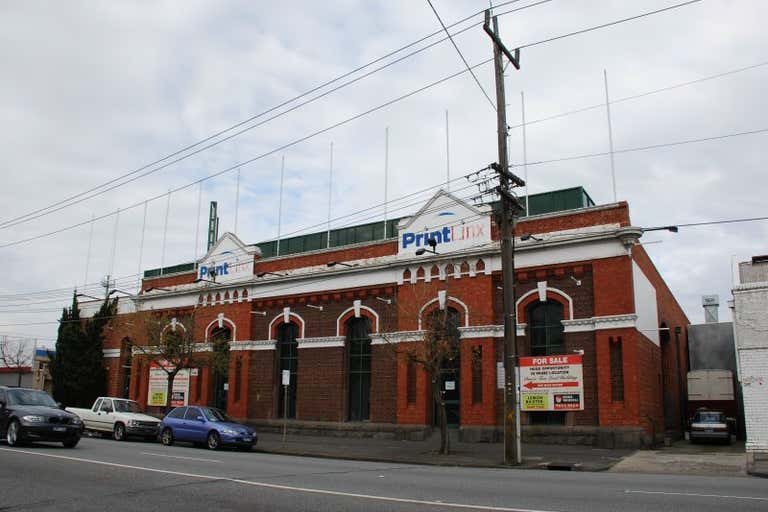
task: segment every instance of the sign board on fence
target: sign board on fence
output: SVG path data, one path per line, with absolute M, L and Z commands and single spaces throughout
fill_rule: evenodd
M 147 406 L 165 406 L 168 389 L 167 382 L 167 373 L 157 363 L 153 362 L 150 367 L 149 372 L 148 397 L 147 402 Z M 182 369 L 175 375 L 171 397 L 171 406 L 177 407 L 189 404 L 188 403 L 190 373 L 188 369 Z M 168 365 L 163 365 L 168 369 L 172 370 L 174 366 Z
M 291 385 L 290 384 L 290 370 L 282 370 L 282 385 L 287 386 Z
M 553 355 L 548 356 L 520 357 L 521 411 L 555 411 L 584 410 L 584 404 L 582 355 Z

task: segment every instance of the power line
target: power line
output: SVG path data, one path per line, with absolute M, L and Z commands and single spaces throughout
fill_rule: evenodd
M 178 192 L 194 185 L 213 178 L 298 144 L 326 132 L 353 121 L 424 91 L 456 77 L 470 70 L 489 63 L 492 59 L 487 59 L 464 70 L 452 74 L 380 105 L 298 139 L 255 157 L 183 186 L 171 190 L 171 192 Z M 690 1 L 608 23 L 588 28 L 520 46 L 519 48 L 526 48 L 554 41 L 607 27 L 696 3 L 702 0 L 690 0 Z M 112 216 L 116 212 L 110 212 L 99 217 L 40 235 L 0 245 L 0 248 L 6 248 L 57 234 L 85 225 L 90 222 Z M 124 211 L 143 205 L 145 200 L 122 209 Z M 166 192 L 146 200 L 153 201 L 166 196 Z M 529 7 L 529 6 L 498 14 L 502 15 Z
M 716 225 L 747 222 L 761 221 L 768 220 L 768 216 L 763 216 L 761 217 L 742 218 L 734 219 L 720 220 L 689 223 L 675 224 L 675 226 L 680 227 L 696 227 L 701 226 Z
M 728 76 L 768 65 L 768 60 L 760 63 L 696 79 L 629 96 L 616 99 L 609 102 L 611 105 L 632 100 L 641 98 L 655 94 L 672 90 L 700 83 L 711 80 Z M 597 109 L 605 108 L 605 102 L 596 104 L 529 121 L 524 124 L 509 125 L 508 129 L 514 129 L 564 117 L 575 114 Z
M 314 132 L 255 157 L 236 164 L 220 171 L 171 190 L 171 192 L 177 192 L 226 173 L 286 149 L 389 106 L 461 75 L 469 70 L 477 68 L 491 62 L 492 58 L 480 62 L 463 70 L 450 75 L 384 103 L 320 130 Z M 690 0 L 690 1 L 627 18 L 535 42 L 520 46 L 519 48 L 526 48 L 577 35 L 677 8 L 701 1 L 702 0 Z M 64 232 L 85 225 L 89 222 L 110 217 L 116 212 L 110 212 L 101 216 L 56 230 L 32 237 L 0 245 L 0 249 L 9 247 L 36 240 Z M 135 208 L 147 202 L 166 197 L 167 192 L 121 209 L 123 211 Z M 541 4 L 543 1 L 501 13 L 498 16 L 504 15 Z
M 241 167 L 277 153 L 356 120 L 436 86 L 448 81 L 467 72 L 466 70 L 461 70 L 417 89 L 350 117 L 285 144 L 254 157 L 184 185 L 171 189 L 170 193 L 178 192 Z M 59 229 L 17 241 L 0 244 L 0 248 L 5 248 L 40 239 L 74 229 L 95 221 L 104 219 L 115 215 L 114 210 L 105 214 Z M 120 209 L 123 212 L 143 205 L 144 203 L 167 197 L 170 192 L 165 192 Z M 476 68 L 486 64 L 493 59 L 488 59 L 471 67 Z
M 768 132 L 768 128 L 753 130 L 709 137 L 670 142 L 631 148 L 620 149 L 614 150 L 614 153 L 628 153 L 662 148 L 724 139 L 741 136 L 758 134 Z M 537 165 L 576 160 L 609 155 L 609 152 L 598 152 L 546 160 L 527 162 L 527 165 Z
M 701 0 L 689 0 L 684 2 L 648 12 L 602 24 L 545 39 L 532 43 L 525 44 L 517 48 L 522 49 L 528 48 L 542 44 L 548 43 L 569 37 L 575 36 L 627 22 L 636 20 L 645 17 L 676 9 L 703 1 Z
M 397 49 L 322 84 L 238 123 L 152 162 L 85 191 L 74 195 L 47 206 L 8 220 L 0 222 L 1 229 L 42 217 L 107 192 L 158 171 L 220 144 L 328 95 L 437 45 L 451 38 L 450 34 L 446 37 L 397 59 L 361 76 L 323 93 L 309 100 L 277 114 L 262 122 L 251 126 L 188 154 L 166 163 L 155 169 L 150 168 L 179 156 L 188 151 L 213 140 L 227 133 L 244 126 L 253 121 L 357 73 L 369 67 L 440 34 L 442 31 L 436 31 L 414 42 Z M 450 25 L 449 29 L 457 26 L 484 12 L 479 11 Z M 456 35 L 483 24 L 479 22 L 453 33 Z M 148 169 L 151 169 L 139 176 L 113 186 L 109 186 Z M 544 3 L 538 3 L 509 11 L 514 12 Z M 519 0 L 510 0 L 499 5 L 507 5 L 521 1 Z
M 29 304 L 44 303 L 67 300 L 71 298 L 73 288 L 83 291 L 103 291 L 103 285 L 99 282 L 88 283 L 84 288 L 74 287 L 67 287 L 0 295 L 0 306 L 9 305 L 2 302 L 9 300 L 21 300 L 25 297 L 35 298 L 35 296 L 57 296 L 60 298 L 36 302 L 25 302 L 21 304 Z M 334 218 L 331 222 L 337 222 L 343 219 L 348 219 L 381 208 L 386 204 L 394 205 L 440 187 L 445 183 L 441 182 L 435 185 L 419 190 L 374 206 L 369 207 Z M 140 274 L 131 274 L 126 276 L 111 278 L 116 286 L 132 284 Z M 451 182 L 467 179 L 487 168 L 487 167 L 453 178 Z M 287 234 L 291 235 L 309 230 L 321 225 L 325 227 L 327 220 L 322 223 L 306 227 Z M 393 211 L 401 210 L 409 206 L 422 203 L 424 199 L 395 207 Z M 221 258 L 221 261 L 234 261 L 236 256 Z M 349 222 L 357 223 L 368 218 L 364 218 Z M 270 242 L 272 240 L 266 240 L 258 243 Z M 464 187 L 457 190 L 457 192 L 468 187 Z M 433 208 L 425 211 L 435 210 Z
M 481 83 L 472 69 L 448 30 L 437 11 L 430 0 L 426 0 L 440 24 L 456 51 L 477 85 L 489 103 L 492 109 L 496 112 L 496 106 Z

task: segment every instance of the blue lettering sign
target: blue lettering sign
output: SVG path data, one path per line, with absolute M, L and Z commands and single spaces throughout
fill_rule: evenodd
M 201 266 L 199 270 L 199 277 L 203 278 L 207 276 L 215 276 L 229 275 L 229 264 L 230 263 L 226 262 L 222 265 L 210 266 Z

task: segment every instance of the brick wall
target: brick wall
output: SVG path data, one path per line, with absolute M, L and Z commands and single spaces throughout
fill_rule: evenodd
M 496 377 L 496 356 L 494 338 L 474 339 L 462 341 L 461 348 L 460 387 L 460 409 L 461 425 L 494 425 L 496 420 L 496 403 L 495 399 Z M 474 404 L 473 395 L 474 377 L 473 366 L 474 360 L 473 349 L 482 348 L 482 356 L 480 361 L 480 366 L 482 394 L 482 401 Z
M 768 451 L 768 347 L 763 349 L 739 350 L 741 379 L 743 396 L 746 427 L 746 448 L 750 451 Z
M 520 218 L 517 224 L 516 233 L 530 233 L 534 234 L 573 229 L 598 225 L 611 224 L 619 224 L 623 227 L 630 225 L 628 204 L 623 201 L 618 203 L 615 207 L 603 208 L 580 212 L 562 212 L 561 214 L 549 215 L 542 218 Z
M 397 368 L 396 353 L 391 345 L 373 345 L 371 349 L 372 358 L 371 362 L 370 421 L 380 423 L 395 423 L 397 418 Z
M 319 251 L 315 253 L 304 255 L 291 255 L 279 258 L 272 258 L 265 261 L 256 260 L 254 267 L 254 275 L 263 272 L 275 272 L 292 269 L 312 266 L 325 265 L 329 262 L 333 261 L 346 262 L 355 260 L 379 257 L 396 254 L 398 249 L 398 242 L 389 241 L 387 242 L 380 242 L 362 246 L 335 250 Z
M 757 284 L 744 284 L 734 290 L 736 336 L 739 361 L 739 378 L 742 388 L 746 429 L 746 447 L 749 452 L 768 452 L 768 335 L 768 314 L 768 287 Z
M 654 287 L 656 292 L 659 326 L 669 330 L 660 332 L 661 346 L 657 364 L 663 369 L 663 382 L 658 390 L 662 408 L 662 424 L 664 429 L 680 432 L 684 428 L 685 408 L 685 384 L 689 367 L 687 328 L 690 322 L 683 310 L 659 272 L 642 246 L 635 246 L 632 250 L 633 259 Z M 668 411 L 664 419 L 664 402 L 666 398 Z
M 345 377 L 345 350 L 342 346 L 328 348 L 299 348 L 297 394 L 297 419 L 312 421 L 345 421 L 347 417 L 346 405 L 347 387 L 347 381 Z
M 187 273 L 168 276 L 155 277 L 146 279 L 142 279 L 142 283 L 141 290 L 142 292 L 149 288 L 160 288 L 184 284 L 191 284 L 197 279 L 197 275 L 195 271 Z
M 276 380 L 277 367 L 275 350 L 248 351 L 250 360 L 247 389 L 248 397 L 247 416 L 251 418 L 271 419 L 280 417 L 276 410 L 277 402 L 278 384 Z M 297 392 L 301 394 L 301 388 L 297 388 Z

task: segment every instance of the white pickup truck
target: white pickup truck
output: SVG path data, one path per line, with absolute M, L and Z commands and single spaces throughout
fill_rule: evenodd
M 120 441 L 124 440 L 129 436 L 141 436 L 147 439 L 155 439 L 157 435 L 157 428 L 161 421 L 156 418 L 142 413 L 139 404 L 134 401 L 120 398 L 108 397 L 98 397 L 94 403 L 91 409 L 77 408 L 66 408 L 66 410 L 79 416 L 83 422 L 85 430 L 111 434 L 114 439 Z

